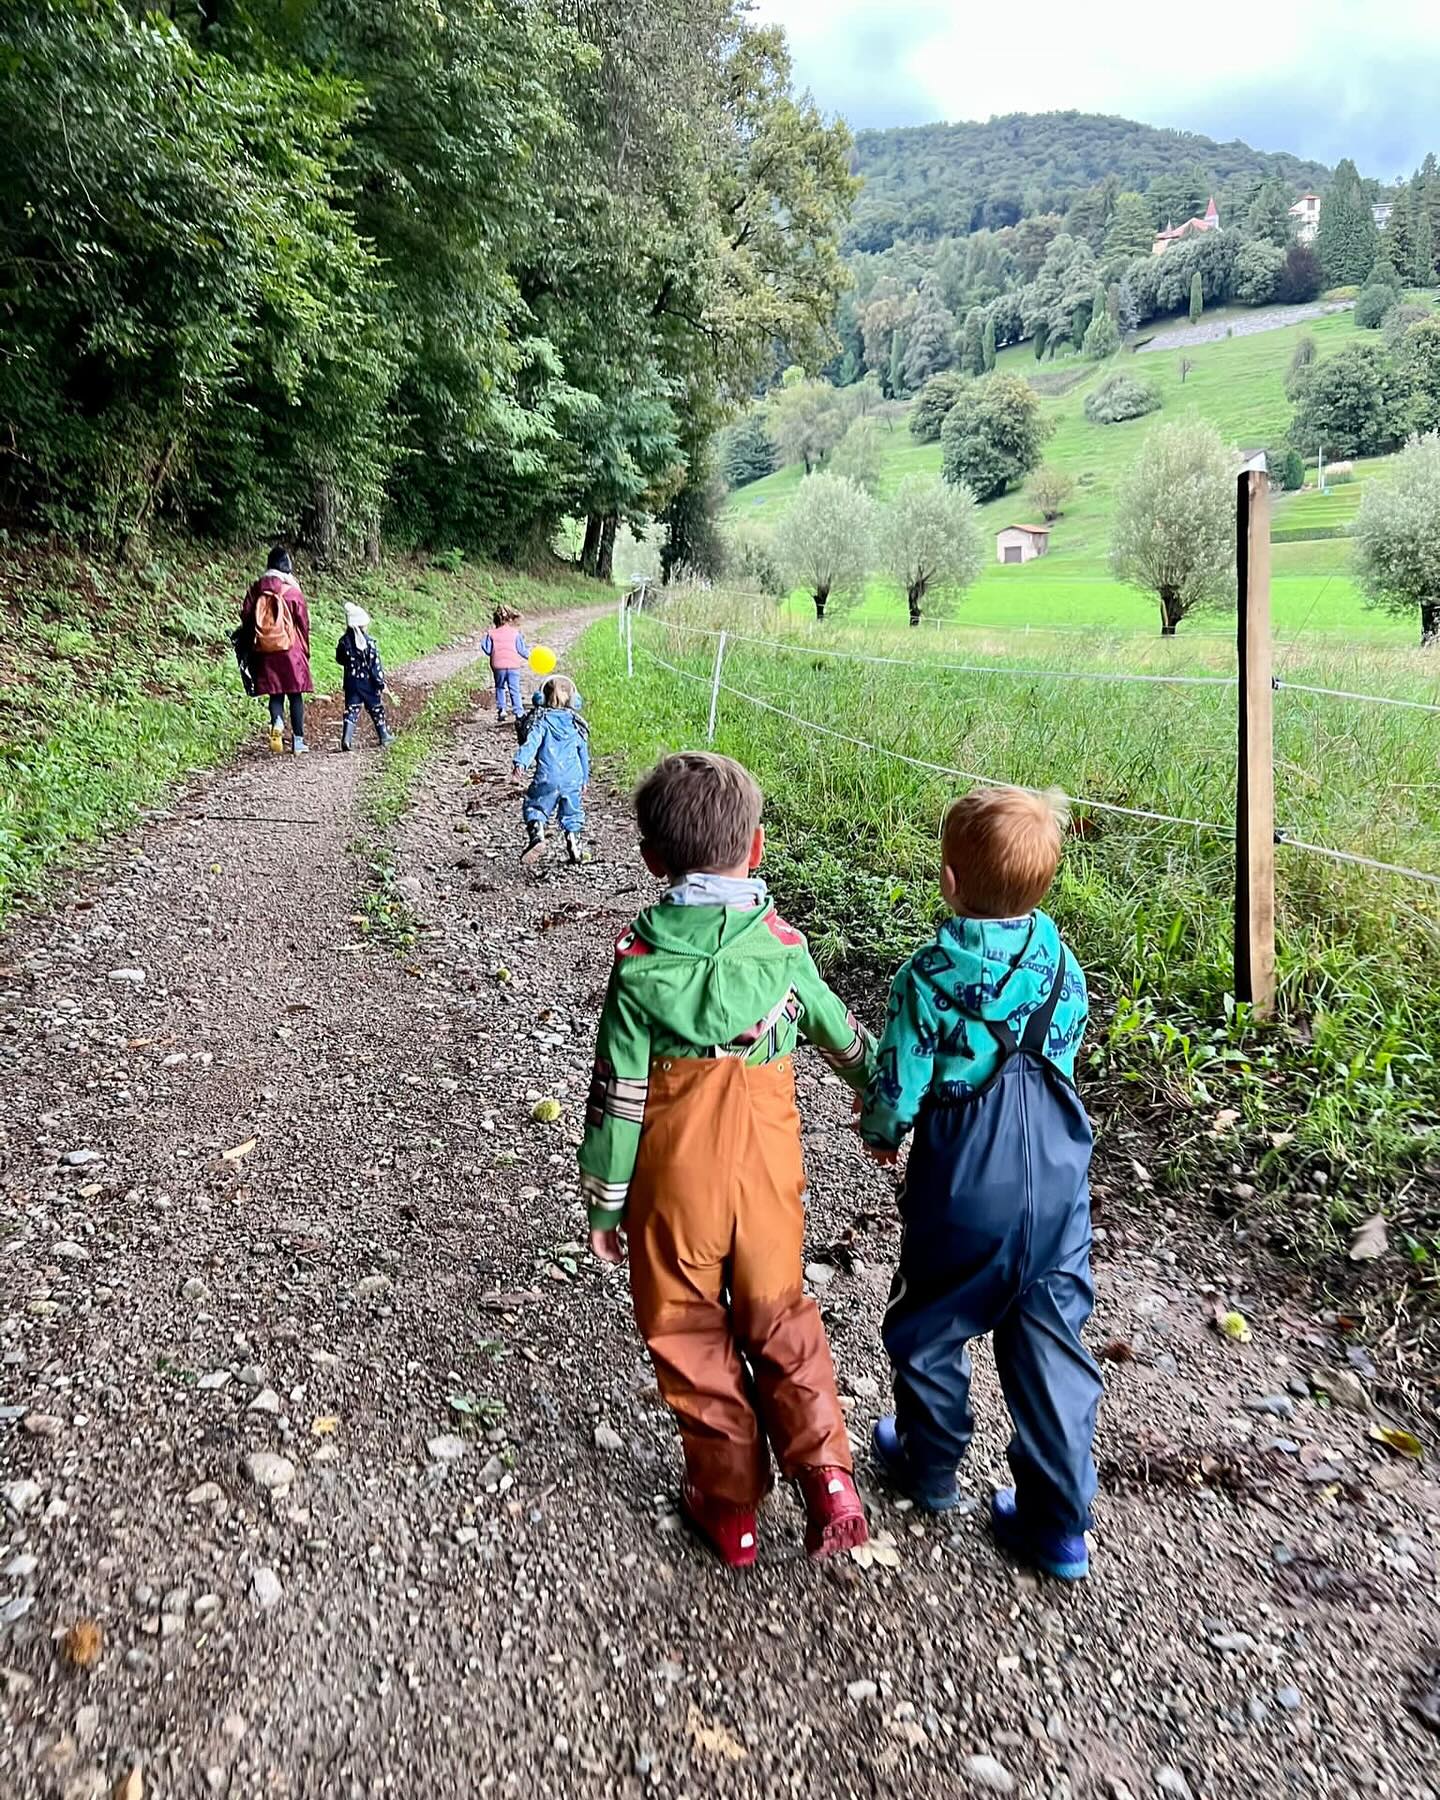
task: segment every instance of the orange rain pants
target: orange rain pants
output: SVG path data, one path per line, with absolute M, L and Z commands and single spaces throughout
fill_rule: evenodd
M 627 1206 L 631 1290 L 638 1324 L 654 1364 L 661 1394 L 678 1419 L 689 1480 L 707 1496 L 746 1507 L 758 1503 L 771 1485 L 768 1439 L 787 1477 L 806 1467 L 853 1468 L 829 1350 L 817 1306 L 803 1291 L 804 1173 L 791 1058 L 751 1067 L 735 1058 L 661 1060 L 652 1065 L 641 1141 Z

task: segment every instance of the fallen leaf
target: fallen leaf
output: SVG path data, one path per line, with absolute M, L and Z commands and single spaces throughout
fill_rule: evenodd
M 1119 1363 L 1134 1361 L 1136 1354 L 1132 1344 L 1122 1339 L 1115 1339 L 1106 1344 L 1099 1353 L 1102 1360 Z
M 1402 1456 L 1418 1461 L 1423 1459 L 1424 1449 L 1420 1440 L 1413 1434 L 1400 1428 L 1371 1423 L 1369 1436 Z
M 61 1645 L 61 1653 L 64 1661 L 72 1670 L 87 1671 L 93 1668 L 99 1660 L 103 1644 L 103 1635 L 100 1627 L 94 1620 L 82 1619 L 70 1626 L 65 1633 Z
M 238 1163 L 254 1149 L 258 1141 L 256 1137 L 252 1137 L 244 1142 L 222 1152 L 222 1160 L 232 1163 Z
M 899 1569 L 901 1560 L 894 1537 L 890 1532 L 882 1530 L 870 1539 L 868 1543 L 852 1548 L 850 1552 L 851 1558 L 863 1568 L 880 1567 L 890 1569 Z
M 1357 1229 L 1351 1239 L 1348 1255 L 1351 1262 L 1363 1262 L 1375 1260 L 1384 1255 L 1388 1247 L 1388 1234 L 1384 1214 L 1377 1212 L 1366 1219 Z
M 1220 1135 L 1227 1131 L 1237 1123 L 1240 1117 L 1240 1112 L 1236 1109 L 1227 1108 L 1217 1112 L 1211 1126 L 1212 1135 Z
M 336 1431 L 340 1422 L 338 1416 L 330 1415 L 324 1415 L 313 1418 L 311 1428 L 312 1434 L 318 1437 L 327 1437 L 333 1435 Z
M 748 1752 L 723 1726 L 708 1723 L 692 1704 L 687 1721 L 687 1729 L 696 1747 L 710 1755 L 736 1762 L 746 1759 Z
M 137 1763 L 132 1766 L 127 1774 L 121 1777 L 113 1789 L 113 1800 L 143 1800 L 144 1788 L 141 1766 Z

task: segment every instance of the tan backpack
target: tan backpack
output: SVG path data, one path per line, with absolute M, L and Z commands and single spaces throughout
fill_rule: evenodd
M 254 642 L 256 650 L 263 654 L 284 654 L 292 649 L 294 642 L 294 627 L 287 593 L 262 587 L 256 601 L 254 620 Z

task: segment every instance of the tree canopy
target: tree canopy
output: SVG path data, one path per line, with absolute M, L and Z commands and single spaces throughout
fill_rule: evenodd
M 848 135 L 793 92 L 783 35 L 755 24 L 740 0 L 636 0 L 618 13 L 585 0 L 518 6 L 451 0 L 440 10 L 389 0 L 222 0 L 144 17 L 118 0 L 29 0 L 11 10 L 0 68 L 0 293 L 8 350 L 0 362 L 0 420 L 10 453 L 0 473 L 4 517 L 106 542 L 168 517 L 228 533 L 296 533 L 323 552 L 384 526 L 402 539 L 507 553 L 545 535 L 564 514 L 590 517 L 587 547 L 599 568 L 619 521 L 657 514 L 705 470 L 707 440 L 784 355 L 810 368 L 825 360 L 844 274 L 837 239 L 854 192 Z
M 965 483 L 952 484 L 919 475 L 904 479 L 879 518 L 879 561 L 906 597 L 911 626 L 919 626 L 927 600 L 952 599 L 975 581 L 983 562 L 983 533 L 977 516 L 975 495 Z
M 968 385 L 958 393 L 941 429 L 942 471 L 945 481 L 967 484 L 979 500 L 990 500 L 1003 492 L 1038 465 L 1044 445 L 1055 426 L 1042 412 L 1038 396 L 1026 381 L 1015 375 L 996 373 Z
M 868 493 L 844 476 L 823 472 L 806 476 L 777 525 L 776 551 L 793 586 L 801 587 L 811 596 L 818 619 L 824 620 L 829 602 L 857 598 L 871 569 L 873 549 L 874 509 Z
M 1393 470 L 1367 484 L 1354 527 L 1357 575 L 1371 605 L 1396 614 L 1420 613 L 1421 644 L 1440 642 L 1440 434 L 1433 432 L 1410 440 L 1397 459 Z
M 1234 599 L 1236 480 L 1239 460 L 1209 422 L 1194 417 L 1156 426 L 1148 435 L 1137 460 L 1123 478 L 1116 496 L 1110 563 L 1117 579 L 1156 596 L 1160 606 L 1162 635 L 1173 635 L 1180 621 L 1198 608 L 1228 604 Z

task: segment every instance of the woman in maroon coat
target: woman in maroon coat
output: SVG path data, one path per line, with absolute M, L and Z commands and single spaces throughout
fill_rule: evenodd
M 307 603 L 293 576 L 291 557 L 281 545 L 270 552 L 265 574 L 249 588 L 242 606 L 242 626 L 249 636 L 254 691 L 269 698 L 270 750 L 283 751 L 283 723 L 286 697 L 289 701 L 294 755 L 308 753 L 304 732 L 304 695 L 313 691 L 309 657 L 310 628 Z

